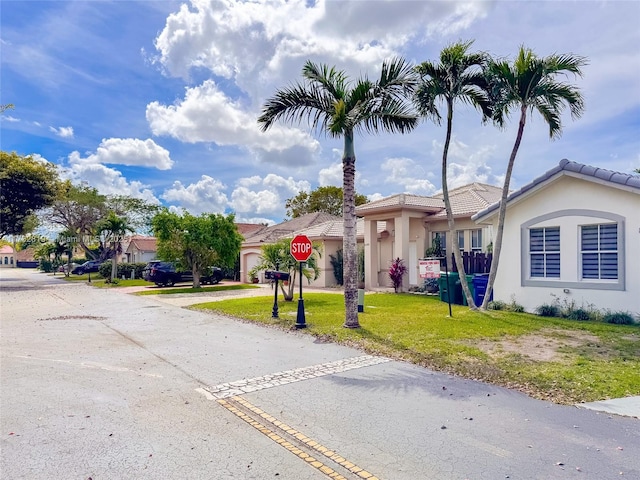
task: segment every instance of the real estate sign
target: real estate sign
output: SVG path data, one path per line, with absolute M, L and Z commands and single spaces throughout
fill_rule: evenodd
M 440 260 L 419 260 L 419 274 L 421 278 L 440 278 Z

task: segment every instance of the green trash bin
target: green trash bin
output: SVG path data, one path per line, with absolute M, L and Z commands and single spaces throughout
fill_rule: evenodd
M 473 282 L 474 275 L 466 275 L 466 278 L 467 284 L 470 290 L 471 295 L 475 303 L 475 286 Z M 462 288 L 460 280 L 458 279 L 457 283 L 460 289 L 461 303 L 459 303 L 465 306 L 468 306 L 468 303 L 463 291 Z
M 459 279 L 459 274 L 456 272 L 449 272 L 448 283 L 447 280 L 447 273 L 441 271 L 439 281 L 439 292 L 440 300 L 449 303 L 449 290 L 451 290 L 451 303 L 456 304 L 462 304 L 462 294 L 461 285 Z

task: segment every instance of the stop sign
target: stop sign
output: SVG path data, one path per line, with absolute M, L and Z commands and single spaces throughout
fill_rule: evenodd
M 306 235 L 297 235 L 291 240 L 290 247 L 291 255 L 299 262 L 306 262 L 311 255 L 312 251 L 312 243 Z

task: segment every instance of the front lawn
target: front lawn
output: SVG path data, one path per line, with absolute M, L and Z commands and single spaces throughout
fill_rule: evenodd
M 251 289 L 260 288 L 252 285 L 240 284 L 234 284 L 230 285 L 216 285 L 197 288 L 189 287 L 169 287 L 157 288 L 133 293 L 136 295 L 158 295 L 181 294 L 208 292 L 215 292 L 229 290 Z M 149 285 L 149 281 L 144 283 Z
M 371 353 L 409 361 L 430 368 L 521 390 L 535 397 L 562 403 L 572 403 L 635 395 L 640 395 L 640 328 L 636 326 L 623 326 L 601 323 L 544 318 L 529 314 L 503 311 L 478 312 L 459 306 L 453 306 L 453 317 L 448 317 L 448 306 L 436 297 L 407 294 L 368 294 L 365 298 L 365 312 L 360 315 L 361 328 L 357 330 L 344 329 L 344 297 L 336 294 L 311 293 L 303 296 L 308 328 L 303 331 L 329 341 L 355 346 Z M 198 304 L 194 308 L 213 311 L 250 321 L 290 329 L 295 324 L 297 312 L 297 298 L 292 302 L 278 301 L 280 319 L 271 318 L 273 297 L 262 296 Z

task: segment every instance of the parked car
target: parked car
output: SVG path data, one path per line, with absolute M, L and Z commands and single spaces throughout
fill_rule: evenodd
M 71 273 L 79 275 L 86 273 L 91 273 L 98 272 L 100 265 L 104 262 L 97 260 L 92 260 L 84 263 L 72 269 Z
M 172 286 L 177 283 L 193 281 L 193 277 L 192 272 L 182 271 L 177 271 L 174 262 L 153 261 L 148 263 L 143 271 L 143 278 L 147 281 L 153 282 L 158 286 Z M 222 280 L 223 276 L 222 268 L 214 267 L 209 267 L 208 272 L 200 278 L 201 284 L 217 284 Z
M 201 276 L 201 284 L 208 284 L 213 285 L 219 283 L 224 278 L 224 274 L 221 268 L 217 267 L 209 267 L 208 271 L 205 275 Z

